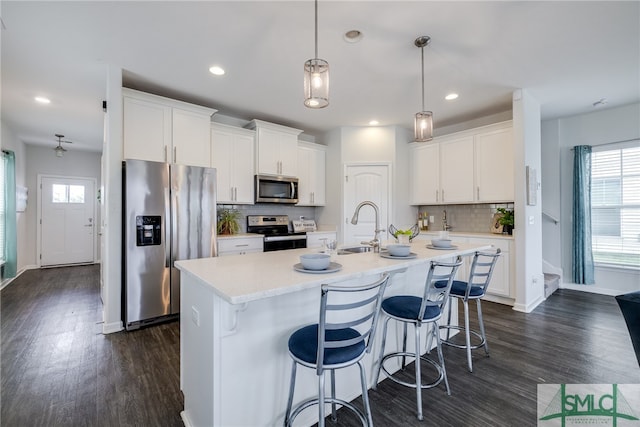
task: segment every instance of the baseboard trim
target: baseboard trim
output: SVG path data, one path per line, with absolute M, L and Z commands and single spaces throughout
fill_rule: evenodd
M 191 423 L 189 418 L 185 411 L 181 411 L 180 414 L 180 416 L 183 422 L 185 427 L 192 427 L 192 423 Z
M 108 323 L 103 323 L 102 332 L 104 335 L 119 332 L 123 330 L 123 325 L 121 321 L 116 322 Z
M 532 312 L 535 308 L 543 302 L 545 301 L 545 297 L 541 296 L 534 301 L 529 304 L 525 305 L 520 303 L 515 303 L 513 307 L 513 310 L 520 312 L 528 313 Z
M 603 295 L 612 296 L 616 296 L 625 293 L 624 291 L 614 289 L 606 288 L 600 286 L 594 285 L 588 285 L 569 283 L 560 283 L 560 288 L 592 293 Z

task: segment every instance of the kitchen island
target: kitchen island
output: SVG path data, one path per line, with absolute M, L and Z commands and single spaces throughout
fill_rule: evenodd
M 451 250 L 435 250 L 426 248 L 424 242 L 412 243 L 413 259 L 387 259 L 374 252 L 333 256 L 335 261 L 343 266 L 338 272 L 324 274 L 310 274 L 293 270 L 301 254 L 318 250 L 302 249 L 183 261 L 175 262 L 181 273 L 180 378 L 184 399 L 183 421 L 187 427 L 283 425 L 292 362 L 286 349 L 289 335 L 304 324 L 317 323 L 320 297 L 319 286 L 324 283 L 356 284 L 374 280 L 379 273 L 389 272 L 391 276 L 385 295 L 421 293 L 430 260 L 450 260 L 457 255 L 468 255 L 487 246 L 461 244 Z M 336 394 L 345 400 L 352 400 L 360 394 L 358 369 L 344 369 L 336 377 Z M 317 394 L 317 377 L 314 370 L 299 368 L 294 403 Z M 310 408 L 297 417 L 296 424 L 309 425 L 317 422 L 317 410 Z M 386 344 L 389 352 L 394 344 L 400 346 L 400 329 L 390 328 Z M 364 362 L 370 384 L 374 381 L 370 376 L 379 339 L 375 339 L 372 355 L 367 355 Z

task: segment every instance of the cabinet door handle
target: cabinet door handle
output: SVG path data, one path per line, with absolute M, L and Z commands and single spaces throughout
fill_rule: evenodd
M 442 191 L 442 202 L 446 201 L 445 200 L 445 194 L 444 189 L 440 190 Z
M 237 201 L 237 187 L 234 187 L 234 201 Z
M 477 200 L 480 200 L 480 194 L 479 185 L 477 188 Z
M 173 163 L 177 163 L 177 147 L 174 147 L 173 150 Z
M 164 149 L 164 160 L 165 162 L 169 161 L 167 159 L 167 147 L 165 144 Z
M 436 202 L 439 202 L 439 190 L 435 190 L 436 196 Z

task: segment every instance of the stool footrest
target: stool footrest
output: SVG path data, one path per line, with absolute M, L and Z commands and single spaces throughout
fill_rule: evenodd
M 473 350 L 485 347 L 486 341 L 481 334 L 473 330 L 469 330 L 470 334 L 478 338 L 481 341 L 477 344 L 474 344 L 469 347 Z M 466 344 L 458 344 L 446 339 L 441 339 L 442 343 L 449 346 L 462 349 L 466 349 L 467 348 Z M 460 326 L 443 325 L 438 327 L 441 329 L 450 329 L 448 330 L 454 329 L 462 332 L 466 329 L 464 327 Z
M 404 357 L 411 357 L 416 358 L 416 354 L 408 352 L 396 352 L 384 356 L 381 362 L 381 368 L 389 379 L 399 384 L 412 388 L 417 388 L 417 384 L 404 381 L 397 378 L 391 373 L 387 369 L 384 365 L 385 361 L 391 358 Z M 430 364 L 437 370 L 438 376 L 433 382 L 425 384 L 420 384 L 420 388 L 425 389 L 434 388 L 442 382 L 444 378 L 444 373 L 441 366 L 436 362 L 424 356 L 420 356 L 419 359 Z M 415 363 L 419 363 L 417 359 Z
M 315 398 L 310 398 L 300 403 L 293 408 L 290 416 L 288 420 L 285 420 L 285 426 L 290 427 L 293 423 L 293 422 L 300 412 L 301 412 L 309 407 L 319 404 L 319 399 Z M 336 403 L 344 407 L 348 408 L 355 413 L 363 424 L 364 425 L 368 425 L 366 417 L 362 411 L 358 408 L 352 404 L 341 399 L 333 398 L 329 397 L 325 397 L 324 402 L 326 404 Z

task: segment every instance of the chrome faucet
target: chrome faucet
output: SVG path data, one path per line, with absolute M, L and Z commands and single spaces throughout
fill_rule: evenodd
M 358 221 L 359 212 L 362 207 L 366 205 L 370 206 L 374 209 L 375 213 L 375 232 L 373 240 L 368 242 L 364 241 L 360 244 L 366 244 L 372 246 L 374 250 L 374 253 L 379 253 L 380 249 L 380 244 L 379 233 L 386 231 L 380 228 L 380 222 L 379 209 L 376 204 L 370 201 L 362 201 L 356 208 L 353 216 L 351 220 L 351 224 L 356 225 Z
M 446 210 L 443 210 L 442 223 L 442 230 L 446 231 L 451 229 L 451 226 L 447 224 L 447 215 Z

